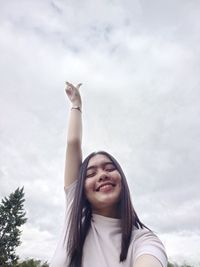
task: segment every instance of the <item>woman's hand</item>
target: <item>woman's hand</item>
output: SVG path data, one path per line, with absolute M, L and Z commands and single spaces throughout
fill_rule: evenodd
M 82 84 L 80 83 L 76 86 L 75 86 L 72 84 L 68 82 L 66 82 L 66 86 L 65 90 L 68 97 L 72 104 L 75 106 L 81 107 L 82 103 L 81 96 L 79 91 L 80 87 Z

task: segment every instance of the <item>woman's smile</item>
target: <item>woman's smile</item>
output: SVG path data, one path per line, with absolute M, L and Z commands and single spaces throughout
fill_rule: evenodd
M 96 191 L 105 192 L 107 192 L 113 190 L 113 189 L 115 185 L 116 184 L 109 182 L 105 182 L 107 183 L 104 183 L 98 187 Z

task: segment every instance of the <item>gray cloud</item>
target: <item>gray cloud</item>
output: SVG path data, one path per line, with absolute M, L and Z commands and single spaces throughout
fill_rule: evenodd
M 63 174 L 66 137 L 66 128 L 69 104 L 64 93 L 64 81 L 67 79 L 75 83 L 83 82 L 82 91 L 83 98 L 84 138 L 83 150 L 85 155 L 95 150 L 104 149 L 114 154 L 121 164 L 127 176 L 136 209 L 142 220 L 163 237 L 170 257 L 181 262 L 180 256 L 183 250 L 177 245 L 179 241 L 185 243 L 185 260 L 198 262 L 199 218 L 197 211 L 200 205 L 198 192 L 199 184 L 199 166 L 198 162 L 200 129 L 199 110 L 199 25 L 198 13 L 200 6 L 196 1 L 153 1 L 149 2 L 145 1 L 99 1 L 70 2 L 45 0 L 41 2 L 33 1 L 7 2 L 1 3 L 0 20 L 1 28 L 0 45 L 1 55 L 0 70 L 2 74 L 0 78 L 1 84 L 0 112 L 2 116 L 0 124 L 0 173 L 1 185 L 0 196 L 6 196 L 18 186 L 25 186 L 28 223 L 24 228 L 23 243 L 19 251 L 23 257 L 37 257 L 48 260 L 53 252 L 63 220 L 64 211 Z M 37 249 L 39 242 L 42 249 Z

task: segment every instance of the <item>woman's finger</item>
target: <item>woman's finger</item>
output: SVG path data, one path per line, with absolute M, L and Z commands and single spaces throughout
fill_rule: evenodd
M 79 89 L 82 84 L 83 83 L 79 83 L 76 88 Z
M 66 81 L 65 83 L 67 84 L 65 85 L 72 86 L 72 84 Z

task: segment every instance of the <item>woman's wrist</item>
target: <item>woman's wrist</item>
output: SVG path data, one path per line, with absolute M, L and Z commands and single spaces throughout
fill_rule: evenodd
M 80 107 L 81 110 L 82 108 L 82 103 L 78 101 L 76 102 L 72 102 L 72 105 L 70 106 L 75 107 Z
M 82 114 L 82 110 L 80 106 L 76 106 L 74 104 L 71 108 L 71 110 L 77 110 L 81 112 Z
M 77 106 L 81 108 L 82 108 L 82 101 L 80 100 L 75 101 L 71 102 L 72 106 Z

